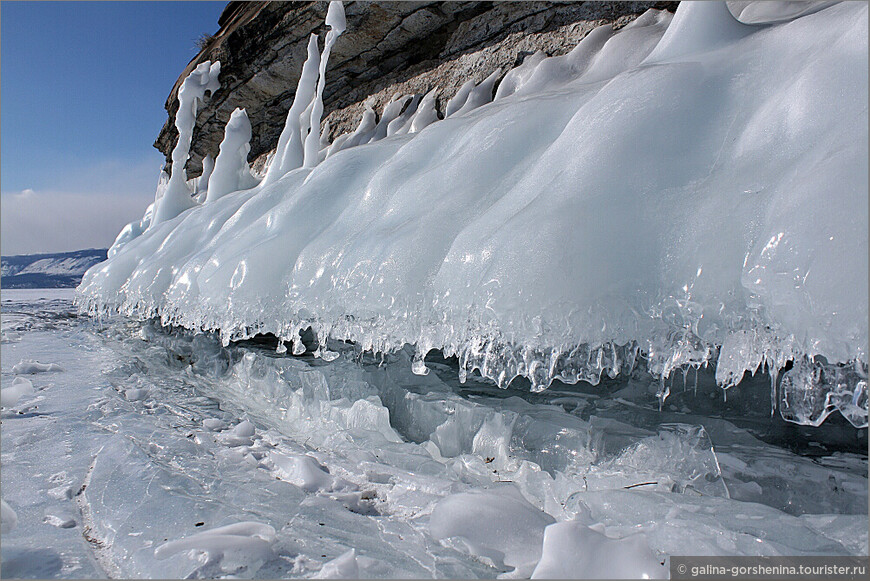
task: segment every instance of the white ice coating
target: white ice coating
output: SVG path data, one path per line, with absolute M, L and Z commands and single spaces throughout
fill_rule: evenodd
M 355 130 L 346 140 L 339 144 L 337 140 L 330 152 L 331 155 L 342 149 L 347 149 L 362 144 L 367 143 L 374 133 L 377 124 L 376 119 L 376 115 L 370 103 L 366 102 L 364 105 L 365 109 L 362 116 L 359 124 Z
M 203 100 L 206 91 L 215 92 L 219 87 L 220 62 L 202 62 L 189 74 L 178 91 L 179 106 L 175 119 L 175 125 L 179 133 L 178 141 L 172 153 L 173 170 L 166 189 L 161 198 L 155 201 L 155 208 L 150 227 L 171 219 L 196 205 L 191 196 L 191 192 L 187 184 L 185 166 L 187 162 L 195 123 L 198 101 Z
M 256 185 L 257 181 L 252 174 L 247 159 L 250 148 L 250 141 L 252 134 L 251 125 L 245 109 L 235 108 L 226 126 L 224 138 L 220 146 L 220 152 L 214 164 L 214 169 L 208 183 L 206 202 L 212 202 L 229 193 L 250 188 Z
M 514 93 L 518 87 L 526 83 L 531 74 L 537 70 L 538 66 L 547 56 L 541 49 L 523 61 L 522 64 L 509 71 L 501 80 L 498 86 L 494 99 L 500 99 Z
M 109 309 L 194 329 L 219 330 L 225 342 L 271 331 L 297 348 L 300 330 L 311 326 L 324 346 L 327 338 L 350 340 L 366 351 L 391 352 L 408 343 L 416 346 L 415 371 L 426 373 L 423 356 L 433 347 L 458 357 L 462 375 L 475 369 L 503 386 L 516 376 L 528 377 L 537 391 L 555 379 L 593 382 L 631 369 L 642 356 L 651 372 L 666 378 L 675 369 L 716 363 L 719 383 L 726 388 L 765 365 L 775 376 L 790 360 L 796 363 L 773 398 L 796 407 L 783 417 L 812 424 L 838 408 L 856 425 L 866 425 L 867 300 L 868 259 L 867 4 L 844 2 L 794 18 L 753 26 L 738 23 L 724 5 L 682 2 L 675 16 L 653 9 L 617 32 L 608 25 L 594 30 L 567 56 L 532 59 L 495 101 L 437 122 L 429 95 L 420 103 L 408 133 L 366 144 L 376 128 L 374 111 L 368 106 L 358 129 L 314 168 L 300 168 L 251 190 L 230 194 L 135 237 L 86 274 L 79 289 L 81 304 L 93 312 Z M 468 99 L 473 83 L 452 100 L 454 114 Z M 802 372 L 806 365 L 822 365 L 823 373 Z M 699 37 L 693 26 L 718 33 Z

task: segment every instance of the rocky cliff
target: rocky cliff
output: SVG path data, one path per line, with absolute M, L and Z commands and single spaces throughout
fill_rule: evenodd
M 378 113 L 394 95 L 421 94 L 438 87 L 440 110 L 466 80 L 480 81 L 500 67 L 502 75 L 539 49 L 552 56 L 568 52 L 594 28 L 605 23 L 620 28 L 650 8 L 675 10 L 676 2 L 414 2 L 354 1 L 345 3 L 348 28 L 335 45 L 329 63 L 324 100 L 324 116 L 331 126 L 331 138 L 353 129 L 359 121 L 367 99 Z M 178 107 L 177 92 L 183 80 L 201 61 L 221 60 L 221 86 L 199 110 L 188 166 L 189 178 L 201 173 L 201 161 L 207 153 L 216 157 L 226 121 L 237 106 L 246 109 L 253 127 L 250 160 L 261 167 L 268 153 L 276 147 L 306 54 L 307 39 L 311 33 L 323 33 L 328 2 L 229 2 L 218 22 L 220 30 L 204 40 L 202 51 L 185 67 L 165 103 L 169 117 L 154 145 L 169 158 L 177 137 L 173 119 Z

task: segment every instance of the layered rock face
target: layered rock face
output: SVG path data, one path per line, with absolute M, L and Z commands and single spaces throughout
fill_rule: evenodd
M 608 23 L 619 29 L 650 8 L 675 10 L 677 2 L 344 2 L 348 29 L 338 40 L 330 56 L 324 99 L 324 119 L 331 125 L 330 139 L 356 128 L 367 101 L 379 113 L 393 96 L 421 94 L 438 87 L 440 112 L 462 84 L 471 79 L 478 83 L 499 68 L 502 75 L 539 49 L 551 56 L 567 53 L 595 27 Z M 202 159 L 208 154 L 216 157 L 225 125 L 236 107 L 246 108 L 253 130 L 250 158 L 255 168 L 262 167 L 268 154 L 276 147 L 306 55 L 307 39 L 312 32 L 322 35 L 328 2 L 234 2 L 229 2 L 218 22 L 220 29 L 181 73 L 167 100 L 168 119 L 154 145 L 169 158 L 178 136 L 174 124 L 180 84 L 200 62 L 221 60 L 221 87 L 200 107 L 187 168 L 189 178 L 200 174 Z

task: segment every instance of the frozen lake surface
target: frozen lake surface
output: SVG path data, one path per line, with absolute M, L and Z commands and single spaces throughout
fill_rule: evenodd
M 524 577 L 609 568 L 619 554 L 620 574 L 665 576 L 670 555 L 745 555 L 867 554 L 867 431 L 853 428 L 836 413 L 820 428 L 798 427 L 769 416 L 766 378 L 729 389 L 727 403 L 712 377 L 678 376 L 662 412 L 655 397 L 658 383 L 641 372 L 594 387 L 554 385 L 544 393 L 529 393 L 527 384 L 503 390 L 475 375 L 459 385 L 455 361 L 429 357 L 432 373 L 419 377 L 410 371 L 411 350 L 381 360 L 358 355 L 351 344 L 329 344 L 341 356 L 333 361 L 277 353 L 269 337 L 222 347 L 217 336 L 169 332 L 153 324 L 119 318 L 97 321 L 75 315 L 72 290 L 2 292 L 2 497 L 18 521 L 3 507 L 2 567 L 4 577 L 403 577 Z

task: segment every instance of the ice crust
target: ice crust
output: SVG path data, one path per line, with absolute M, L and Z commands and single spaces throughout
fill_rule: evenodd
M 88 271 L 78 290 L 81 307 L 94 314 L 112 311 L 203 331 L 219 330 L 225 343 L 270 331 L 301 353 L 300 333 L 311 326 L 322 347 L 316 354 L 330 360 L 327 338 L 352 341 L 363 351 L 393 353 L 406 344 L 415 345 L 414 371 L 427 373 L 423 358 L 432 348 L 458 357 L 462 377 L 475 370 L 505 387 L 516 376 L 528 377 L 536 391 L 557 379 L 570 383 L 625 373 L 642 360 L 653 374 L 666 378 L 676 369 L 717 364 L 717 380 L 726 389 L 765 366 L 774 377 L 771 399 L 789 420 L 816 425 L 837 408 L 856 426 L 867 426 L 866 394 L 868 261 L 867 5 L 848 1 L 795 17 L 737 22 L 724 3 L 682 2 L 676 14 L 651 10 L 618 32 L 607 26 L 593 30 L 569 55 L 548 58 L 535 54 L 503 80 L 490 104 L 494 76 L 464 85 L 447 105 L 447 119 L 435 120 L 431 93 L 421 100 L 406 132 L 388 130 L 402 109 L 393 100 L 380 123 L 369 107 L 354 134 L 339 137 L 310 168 L 303 151 L 306 119 L 315 120 L 324 71 L 314 38 L 276 155 L 261 186 L 232 193 L 148 225 L 148 216 L 122 230 L 106 261 Z M 778 391 L 776 377 L 793 360 Z M 807 366 L 826 369 L 824 374 L 804 372 Z

